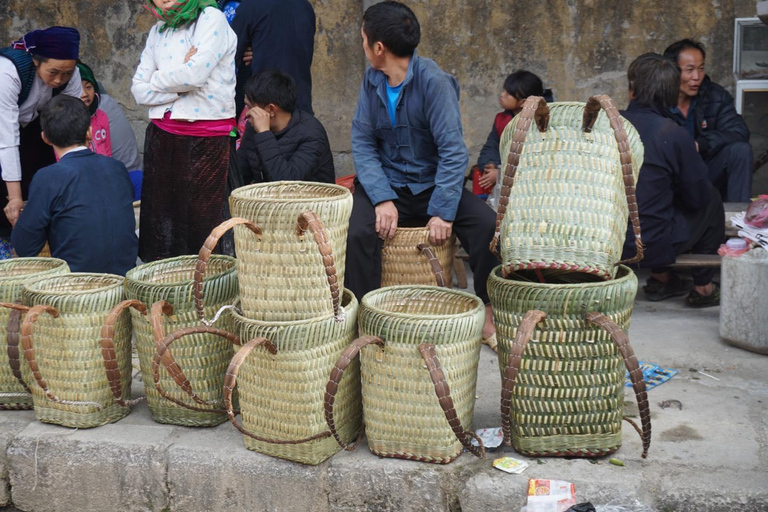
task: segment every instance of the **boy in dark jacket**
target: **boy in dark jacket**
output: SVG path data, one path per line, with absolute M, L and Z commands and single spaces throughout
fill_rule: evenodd
M 248 81 L 245 92 L 246 103 L 249 109 L 247 125 L 238 154 L 238 162 L 245 183 L 290 180 L 335 183 L 335 170 L 328 137 L 322 124 L 310 114 L 296 109 L 297 99 L 297 88 L 293 79 L 285 73 L 268 69 Z
M 60 95 L 53 98 L 41 112 L 42 137 L 45 142 L 52 146 L 59 161 L 38 171 L 31 182 L 29 199 L 12 232 L 12 243 L 18 255 L 30 257 L 38 254 L 47 241 L 53 257 L 65 260 L 73 272 L 91 272 L 123 275 L 135 265 L 138 251 L 138 241 L 135 231 L 135 221 L 132 203 L 134 191 L 127 169 L 120 161 L 93 153 L 87 147 L 91 137 L 90 116 L 88 109 L 80 99 L 69 96 Z
M 750 200 L 753 169 L 753 155 L 749 141 L 750 133 L 741 116 L 736 112 L 732 96 L 721 86 L 711 81 L 705 73 L 705 51 L 702 45 L 687 38 L 668 46 L 663 55 L 677 64 L 681 71 L 680 87 L 677 106 L 673 111 L 677 122 L 696 140 L 698 151 L 707 164 L 710 181 L 721 193 L 725 202 L 746 202 Z

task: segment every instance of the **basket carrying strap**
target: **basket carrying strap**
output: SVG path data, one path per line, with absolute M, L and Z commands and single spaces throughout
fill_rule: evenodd
M 589 312 L 586 317 L 588 322 L 600 327 L 608 332 L 611 338 L 618 348 L 623 358 L 631 379 L 636 396 L 642 425 L 642 432 L 635 423 L 628 418 L 624 418 L 637 430 L 641 437 L 643 446 L 642 458 L 647 458 L 651 440 L 651 421 L 645 381 L 636 356 L 630 344 L 628 335 L 614 322 L 604 315 L 596 312 Z
M 191 384 L 172 355 L 169 348 L 173 342 L 188 335 L 197 334 L 210 334 L 222 337 L 236 345 L 240 345 L 240 338 L 232 333 L 219 329 L 202 325 L 189 327 L 180 329 L 166 336 L 164 332 L 162 314 L 171 316 L 174 307 L 166 301 L 158 301 L 152 306 L 151 317 L 156 349 L 152 364 L 153 379 L 157 392 L 166 399 L 182 407 L 199 412 L 226 413 L 219 401 L 204 401 L 194 392 Z M 181 389 L 196 403 L 206 406 L 215 406 L 218 408 L 199 408 L 186 403 L 171 396 L 161 387 L 159 371 L 161 362 L 168 374 Z
M 320 219 L 316 213 L 312 211 L 306 211 L 299 215 L 297 222 L 297 235 L 302 236 L 306 231 L 310 231 L 313 235 L 323 261 L 331 294 L 334 315 L 338 321 L 342 321 L 340 314 L 340 293 L 331 245 L 325 229 Z
M 546 318 L 546 313 L 538 310 L 531 310 L 526 312 L 517 329 L 517 334 L 512 343 L 508 361 L 502 379 L 501 406 L 501 414 L 503 438 L 503 443 L 508 446 L 511 446 L 512 439 L 510 414 L 512 394 L 519 369 L 522 356 L 526 347 L 537 324 Z
M 0 302 L 0 306 L 8 307 L 14 305 L 18 307 L 10 308 L 8 322 L 6 330 L 7 334 L 7 352 L 9 364 L 13 375 L 25 389 L 27 393 L 32 393 L 24 380 L 21 371 L 20 352 L 19 348 L 20 340 L 20 333 L 21 317 L 23 312 L 29 311 L 30 308 L 21 305 L 20 301 L 15 301 L 13 305 L 10 305 Z
M 278 440 L 265 438 L 251 432 L 242 427 L 237 421 L 232 406 L 232 396 L 236 383 L 237 375 L 242 364 L 254 348 L 261 346 L 265 347 L 273 355 L 277 355 L 277 349 L 271 341 L 261 337 L 252 340 L 243 345 L 233 358 L 228 368 L 224 381 L 224 390 L 223 397 L 226 410 L 229 419 L 239 432 L 258 441 L 272 444 L 287 445 L 300 444 L 331 436 L 331 431 L 325 431 L 307 438 L 296 440 Z
M 638 262 L 643 259 L 643 251 L 639 215 L 630 146 L 623 121 L 611 98 L 607 95 L 591 96 L 585 107 L 583 116 L 582 129 L 585 133 L 589 133 L 593 128 L 601 109 L 605 111 L 617 142 L 620 155 L 622 174 L 629 212 L 629 216 L 635 239 L 636 255 L 632 258 L 620 262 L 617 264 L 629 264 Z
M 384 340 L 380 337 L 368 336 L 362 336 L 356 340 L 344 350 L 331 371 L 324 398 L 324 405 L 325 417 L 331 433 L 341 447 L 349 451 L 354 450 L 359 442 L 362 436 L 358 435 L 358 441 L 351 445 L 344 443 L 338 435 L 334 420 L 333 411 L 336 395 L 345 371 L 358 354 L 363 347 L 373 344 L 375 344 L 383 348 L 385 344 Z
M 490 251 L 500 259 L 499 246 L 501 225 L 508 205 L 510 192 L 514 182 L 525 140 L 531 124 L 535 119 L 539 132 L 546 132 L 549 121 L 549 108 L 543 97 L 531 96 L 525 100 L 515 132 L 510 146 L 510 150 L 505 168 L 497 213 L 495 233 L 490 245 Z
M 450 388 L 443 372 L 433 344 L 423 343 L 419 347 L 419 351 L 423 358 L 429 371 L 430 377 L 434 385 L 436 395 L 447 420 L 460 443 L 470 452 L 483 459 L 485 458 L 485 448 L 480 438 L 473 432 L 467 432 L 463 428 L 456 412 L 450 392 Z M 477 440 L 479 446 L 472 445 L 471 441 L 473 438 Z
M 261 236 L 262 232 L 261 228 L 252 222 L 246 219 L 238 217 L 234 217 L 225 221 L 215 228 L 213 230 L 204 243 L 199 252 L 198 259 L 194 274 L 193 290 L 195 307 L 198 317 L 204 324 L 208 325 L 212 322 L 205 321 L 203 291 L 203 280 L 209 259 L 219 240 L 224 234 L 235 226 L 240 225 L 244 225 L 253 232 L 257 236 Z
M 448 287 L 442 266 L 429 245 L 425 243 L 421 243 L 417 245 L 417 249 L 423 253 L 427 258 L 430 265 L 431 269 L 435 276 L 437 286 L 442 287 Z
M 122 399 L 123 390 L 119 368 L 114 344 L 115 324 L 121 313 L 126 309 L 132 307 L 139 311 L 141 314 L 146 316 L 147 310 L 146 306 L 143 302 L 136 300 L 127 300 L 122 302 L 112 309 L 106 318 L 102 330 L 102 354 L 109 384 L 116 402 L 120 405 L 127 407 L 134 405 L 142 400 L 143 397 L 133 400 L 126 401 Z

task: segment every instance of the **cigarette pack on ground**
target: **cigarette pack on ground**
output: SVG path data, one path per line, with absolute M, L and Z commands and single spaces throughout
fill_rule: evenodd
M 527 506 L 526 510 L 530 512 L 565 512 L 572 506 L 576 504 L 575 485 L 569 482 L 556 480 L 542 479 L 529 479 L 528 490 Z
M 508 473 L 519 474 L 523 472 L 528 466 L 527 462 L 510 457 L 503 457 L 495 460 L 493 464 L 494 467 Z

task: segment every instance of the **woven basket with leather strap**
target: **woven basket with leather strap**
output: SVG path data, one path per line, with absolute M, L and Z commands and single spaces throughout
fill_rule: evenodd
M 223 407 L 222 394 L 224 375 L 234 352 L 232 341 L 202 327 L 194 306 L 193 280 L 198 257 L 189 255 L 148 263 L 128 271 L 124 285 L 126 296 L 152 306 L 152 323 L 136 309 L 131 311 L 133 327 L 148 406 L 156 422 L 187 426 L 214 426 L 227 420 L 226 411 Z M 208 262 L 208 274 L 201 283 L 206 299 L 205 316 L 213 318 L 220 308 L 234 303 L 238 295 L 238 284 L 234 258 L 214 254 Z M 168 333 L 198 327 L 186 335 L 173 338 L 173 347 L 163 347 L 167 354 L 164 362 L 174 360 L 184 377 L 179 381 L 175 375 L 153 363 L 157 353 L 156 344 L 161 343 Z M 214 327 L 226 331 L 233 331 L 230 315 L 221 315 Z M 177 384 L 186 380 L 197 398 L 196 400 Z M 163 313 L 171 316 L 163 319 Z
M 633 127 L 621 117 L 608 96 L 594 96 L 586 103 L 556 103 L 548 106 L 541 97 L 530 97 L 525 101 L 522 112 L 511 121 L 502 135 L 501 147 L 507 158 L 497 217 L 496 235 L 490 249 L 498 255 L 500 250 L 504 277 L 519 270 L 537 270 L 543 277 L 564 272 L 591 274 L 603 279 L 611 279 L 615 274 L 627 233 L 627 217 L 631 219 L 637 253 L 628 263 L 642 260 L 642 248 L 635 185 L 643 159 L 643 145 Z
M 429 228 L 423 227 L 398 227 L 394 238 L 386 240 L 383 245 L 381 257 L 382 265 L 382 272 L 381 287 L 400 285 L 434 285 L 448 287 L 452 287 L 453 277 L 453 262 L 456 249 L 455 234 L 441 246 L 434 246 L 429 243 Z
M 23 285 L 23 306 L 8 304 L 1 305 L 26 312 L 21 328 L 21 343 L 26 363 L 22 365 L 22 373 L 32 392 L 36 417 L 39 421 L 77 428 L 89 428 L 117 421 L 129 413 L 131 382 L 131 323 L 127 308 L 134 307 L 145 313 L 145 306 L 137 301 L 123 301 L 123 278 L 116 275 L 73 273 L 39 279 Z
M 335 185 L 305 182 L 272 182 L 241 187 L 232 192 L 230 203 L 233 218 L 215 229 L 201 251 L 212 251 L 221 236 L 233 226 L 235 230 L 235 242 L 242 311 L 247 318 L 264 321 L 287 321 L 308 319 L 331 315 L 338 304 L 339 296 L 331 297 L 327 293 L 333 265 L 337 268 L 338 291 L 342 292 L 346 254 L 346 242 L 353 197 L 346 188 Z
M 502 424 L 506 444 L 512 444 L 517 451 L 527 456 L 576 456 L 595 457 L 612 453 L 621 447 L 625 376 L 625 368 L 629 371 L 637 398 L 642 424 L 642 431 L 633 423 L 643 439 L 643 458 L 647 455 L 651 437 L 650 415 L 643 376 L 626 334 L 637 290 L 637 278 L 629 268 L 620 266 L 615 280 L 575 284 L 543 284 L 502 278 L 500 266 L 489 277 L 489 290 L 497 332 L 500 371 L 502 376 Z
M 342 449 L 326 425 L 324 414 L 324 394 L 330 372 L 344 350 L 357 335 L 357 321 L 358 303 L 351 292 L 345 290 L 339 312 L 334 316 L 319 319 L 285 322 L 265 322 L 248 319 L 236 311 L 232 313 L 236 332 L 245 344 L 233 359 L 227 372 L 224 398 L 228 408 L 231 422 L 243 434 L 247 448 L 261 453 L 306 464 L 317 465 Z M 362 417 L 359 370 L 355 363 L 339 385 L 338 392 L 337 416 L 338 436 L 346 443 L 352 442 L 360 432 Z M 239 391 L 242 421 L 242 427 L 236 420 L 230 398 L 236 383 Z
M 22 311 L 0 308 L 0 337 L 4 342 L 0 350 L 0 410 L 25 410 L 32 409 L 32 397 L 21 373 L 20 331 Z M 21 302 L 23 285 L 31 280 L 48 276 L 69 273 L 69 267 L 64 260 L 49 258 L 14 258 L 0 261 L 0 302 L 8 303 Z
M 484 456 L 484 448 L 478 438 L 478 447 L 471 442 L 477 438 L 471 430 L 485 307 L 477 297 L 463 292 L 430 286 L 395 286 L 370 292 L 363 298 L 360 317 L 361 336 L 342 354 L 331 375 L 326 392 L 326 417 L 332 432 L 337 430 L 340 417 L 336 397 L 341 382 L 348 377 L 345 371 L 360 352 L 365 429 L 370 451 L 379 456 L 448 464 L 462 453 L 464 447 L 478 456 Z M 337 435 L 338 444 L 346 447 L 349 443 Z

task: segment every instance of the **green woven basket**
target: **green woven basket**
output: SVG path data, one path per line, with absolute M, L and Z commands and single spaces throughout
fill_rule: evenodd
M 448 464 L 466 448 L 478 456 L 485 456 L 481 442 L 477 448 L 471 444 L 474 435 L 471 430 L 482 332 L 485 310 L 481 300 L 468 293 L 431 286 L 394 286 L 370 292 L 363 298 L 360 317 L 361 336 L 340 358 L 329 381 L 326 416 L 332 430 L 338 415 L 334 408 L 334 389 L 346 367 L 360 351 L 363 398 L 363 408 L 368 444 L 371 451 L 378 456 Z
M 497 217 L 496 235 L 491 245 L 493 252 L 500 250 L 504 277 L 519 270 L 537 270 L 545 276 L 565 272 L 592 274 L 602 279 L 612 279 L 622 254 L 629 216 L 635 235 L 636 257 L 626 263 L 638 261 L 643 257 L 635 189 L 635 185 L 643 159 L 643 145 L 635 129 L 621 117 L 608 96 L 595 96 L 587 103 L 556 103 L 549 105 L 540 97 L 528 97 L 521 113 L 512 120 L 502 134 L 501 147 L 506 164 Z
M 126 307 L 144 307 L 134 301 L 123 301 L 123 277 L 106 274 L 73 273 L 37 279 L 23 286 L 23 303 L 29 310 L 21 327 L 21 342 L 26 360 L 22 367 L 22 373 L 32 392 L 36 417 L 39 421 L 77 428 L 89 428 L 117 421 L 129 413 L 131 382 L 131 322 Z
M 32 398 L 27 386 L 21 379 L 21 367 L 20 336 L 21 312 L 0 307 L 0 338 L 5 341 L 0 349 L 0 410 L 32 410 Z M 64 260 L 49 258 L 14 258 L 0 261 L 0 302 L 11 303 L 21 300 L 23 284 L 40 277 L 69 273 L 69 268 Z M 9 349 L 13 356 L 9 358 Z
M 236 312 L 232 313 L 236 331 L 245 344 L 235 357 L 227 373 L 225 388 L 225 403 L 237 383 L 241 404 L 242 428 L 238 423 L 230 411 L 230 420 L 244 435 L 245 444 L 248 449 L 276 457 L 313 465 L 319 464 L 339 451 L 340 447 L 329 431 L 324 418 L 324 395 L 329 374 L 340 355 L 357 334 L 358 303 L 351 291 L 345 291 L 342 300 L 343 314 L 319 319 L 288 322 L 266 322 L 251 320 Z M 358 365 L 353 365 L 340 383 L 338 391 L 337 415 L 338 435 L 347 443 L 356 438 L 360 430 L 362 417 L 359 371 Z
M 147 401 L 151 413 L 156 422 L 188 426 L 214 426 L 227 420 L 222 400 L 222 390 L 224 375 L 234 352 L 233 344 L 224 337 L 208 332 L 198 332 L 175 339 L 169 350 L 196 394 L 203 403 L 216 405 L 202 405 L 191 398 L 187 392 L 178 386 L 167 370 L 158 368 L 158 382 L 154 380 L 153 362 L 156 354 L 156 343 L 169 333 L 200 325 L 194 305 L 193 284 L 198 256 L 182 256 L 141 265 L 126 274 L 125 295 L 151 306 L 163 300 L 167 302 L 166 311 L 172 315 L 164 320 L 156 339 L 152 326 L 146 316 L 135 310 L 131 311 L 133 327 Z M 234 258 L 214 254 L 208 263 L 209 272 L 201 283 L 207 300 L 204 310 L 205 317 L 213 318 L 221 307 L 234 304 L 238 294 L 238 284 Z M 215 325 L 222 330 L 232 331 L 232 323 L 230 315 L 222 315 Z M 163 397 L 158 385 L 169 398 Z
M 497 330 L 499 365 L 503 380 L 502 403 L 502 423 L 507 444 L 511 443 L 519 453 L 530 456 L 602 456 L 613 452 L 621 446 L 625 374 L 625 367 L 630 371 L 638 401 L 643 427 L 643 454 L 645 458 L 650 442 L 650 418 L 643 377 L 626 335 L 637 289 L 637 278 L 629 268 L 620 266 L 615 280 L 576 284 L 544 284 L 506 279 L 501 276 L 501 267 L 497 267 L 489 278 L 489 291 Z

